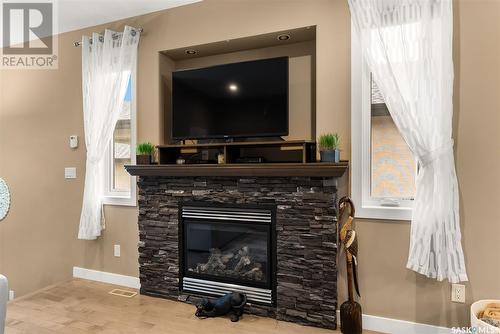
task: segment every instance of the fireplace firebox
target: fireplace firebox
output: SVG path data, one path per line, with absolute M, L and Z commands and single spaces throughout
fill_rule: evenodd
M 179 223 L 180 290 L 186 293 L 192 293 L 213 296 L 219 296 L 229 292 L 241 292 L 246 294 L 249 301 L 259 304 L 268 305 L 274 305 L 276 298 L 276 251 L 275 206 L 267 206 L 263 205 L 255 206 L 240 205 L 224 206 L 220 204 L 208 203 L 181 203 L 179 212 L 180 216 Z

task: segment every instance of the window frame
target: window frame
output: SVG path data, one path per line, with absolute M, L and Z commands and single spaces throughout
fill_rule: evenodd
M 407 221 L 411 220 L 412 216 L 414 201 L 413 199 L 399 199 L 395 200 L 388 198 L 375 198 L 371 196 L 371 95 L 370 72 L 368 65 L 364 60 L 360 44 L 356 32 L 351 22 L 351 128 L 352 138 L 351 169 L 352 173 L 351 178 L 351 195 L 353 200 L 356 205 L 356 217 L 361 218 L 365 218 L 391 220 L 403 220 Z
M 130 176 L 130 192 L 113 190 L 114 164 L 114 143 L 113 136 L 109 144 L 105 159 L 105 168 L 104 193 L 103 204 L 107 205 L 130 206 L 137 207 L 137 194 L 136 177 L 131 175 Z M 136 157 L 135 150 L 137 142 L 137 63 L 135 63 L 133 67 L 130 79 L 131 79 L 131 96 L 132 96 L 130 112 L 131 113 L 130 118 L 131 139 L 130 144 L 130 157 L 132 166 L 136 164 Z

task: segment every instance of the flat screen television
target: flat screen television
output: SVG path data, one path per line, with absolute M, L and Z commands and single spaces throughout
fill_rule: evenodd
M 177 71 L 173 72 L 172 103 L 172 139 L 195 139 L 284 136 L 288 134 L 288 57 L 276 58 L 220 65 L 198 69 Z

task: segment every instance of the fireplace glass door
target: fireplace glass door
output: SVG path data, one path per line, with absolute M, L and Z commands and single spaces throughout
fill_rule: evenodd
M 182 223 L 183 237 L 183 276 L 187 277 L 259 288 L 271 289 L 272 253 L 272 241 L 271 231 L 272 225 L 271 212 L 267 210 L 252 211 L 240 209 L 216 208 L 200 208 L 184 207 Z
M 269 266 L 268 252 L 269 236 L 269 225 L 250 224 L 236 221 L 232 222 L 218 222 L 209 220 L 205 222 L 187 221 L 185 228 L 186 235 L 185 250 L 185 265 L 187 270 L 186 274 L 201 277 L 216 278 L 239 283 L 252 283 L 258 286 L 267 286 Z

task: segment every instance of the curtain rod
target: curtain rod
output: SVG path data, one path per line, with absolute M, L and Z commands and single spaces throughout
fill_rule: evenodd
M 81 46 L 82 42 L 80 41 L 76 41 L 73 43 L 75 47 L 77 47 Z M 145 30 L 141 27 L 140 27 L 136 29 L 139 33 L 141 33 Z

